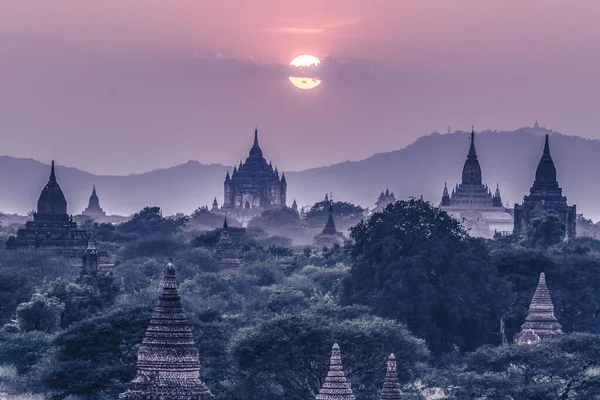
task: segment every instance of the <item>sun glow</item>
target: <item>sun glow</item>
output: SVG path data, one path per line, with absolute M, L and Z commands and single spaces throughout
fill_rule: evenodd
M 313 89 L 321 84 L 321 80 L 318 78 L 316 69 L 320 64 L 321 61 L 315 56 L 305 54 L 295 57 L 290 63 L 290 73 L 289 80 L 297 88 L 305 90 Z

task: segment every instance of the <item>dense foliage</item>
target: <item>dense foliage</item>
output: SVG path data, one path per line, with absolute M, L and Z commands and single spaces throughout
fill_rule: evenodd
M 561 222 L 548 218 L 539 220 L 525 238 L 500 237 L 493 240 L 471 239 L 457 221 L 425 201 L 398 201 L 366 219 L 361 209 L 339 201 L 336 223 L 353 225 L 347 246 L 314 247 L 309 240 L 328 212 L 323 201 L 303 219 L 291 210 L 267 212 L 242 229 L 233 219 L 228 230 L 243 263 L 236 270 L 220 270 L 214 249 L 222 229 L 222 218 L 202 208 L 191 216 L 163 217 L 158 207 L 146 207 L 122 225 L 88 223 L 99 249 L 116 264 L 113 274 L 78 280 L 78 269 L 68 260 L 39 251 L 0 251 L 0 392 L 38 393 L 49 399 L 114 399 L 135 375 L 137 350 L 148 325 L 166 260 L 172 258 L 176 266 L 180 294 L 201 355 L 202 377 L 219 400 L 305 400 L 313 398 L 324 381 L 332 343 L 340 343 L 345 371 L 359 400 L 376 400 L 385 374 L 385 360 L 392 351 L 398 359 L 398 373 L 408 399 L 580 399 L 600 397 L 599 365 L 600 355 L 600 242 L 590 237 L 561 241 Z M 509 345 L 524 319 L 540 273 L 545 272 L 558 318 L 568 336 L 530 346 Z

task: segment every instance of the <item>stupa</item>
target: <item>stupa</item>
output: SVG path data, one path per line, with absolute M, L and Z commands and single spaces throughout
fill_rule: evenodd
M 515 335 L 514 339 L 515 343 L 524 344 L 534 342 L 536 336 L 541 340 L 555 338 L 563 335 L 562 328 L 554 314 L 554 309 L 552 301 L 546 282 L 543 271 L 540 275 L 539 282 L 532 299 L 529 309 L 529 313 L 521 327 L 521 331 Z
M 199 353 L 195 345 L 190 325 L 183 311 L 177 289 L 174 264 L 168 263 L 165 269 L 159 299 L 146 334 L 138 353 L 138 372 L 129 389 L 118 396 L 120 400 L 200 400 L 215 399 L 207 386 L 199 379 L 200 369 Z
M 226 216 L 223 225 L 223 229 L 220 234 L 219 239 L 215 247 L 215 251 L 218 259 L 219 259 L 219 267 L 222 269 L 239 267 L 241 264 L 237 250 L 229 234 L 228 229 L 228 224 Z
M 347 381 L 343 369 L 341 358 L 340 346 L 336 343 L 332 346 L 332 354 L 330 360 L 330 367 L 325 382 L 316 397 L 316 400 L 355 400 L 350 384 Z
M 387 363 L 387 371 L 383 386 L 383 387 L 380 393 L 379 400 L 400 400 L 404 399 L 399 381 L 397 375 L 397 364 L 396 359 L 393 353 L 389 357 Z
M 340 232 L 337 231 L 333 217 L 333 208 L 330 203 L 328 211 L 328 219 L 324 228 L 322 232 L 314 238 L 315 244 L 319 246 L 331 246 L 337 243 L 342 244 L 344 240 L 344 235 Z
M 81 214 L 89 217 L 93 219 L 101 219 L 107 216 L 106 215 L 105 211 L 100 207 L 99 198 L 96 191 L 96 186 L 93 184 L 93 188 L 91 196 L 90 196 L 87 208 Z

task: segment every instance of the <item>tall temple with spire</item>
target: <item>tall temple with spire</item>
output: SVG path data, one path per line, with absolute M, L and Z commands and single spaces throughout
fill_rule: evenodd
M 516 344 L 531 344 L 546 339 L 556 338 L 563 335 L 562 328 L 554 314 L 554 308 L 548 287 L 546 283 L 545 275 L 542 271 L 539 278 L 539 281 L 530 304 L 529 311 L 524 323 L 522 324 L 520 332 L 515 335 L 514 340 Z
M 244 163 L 240 162 L 239 166 L 235 167 L 231 175 L 227 172 L 224 183 L 224 200 L 221 211 L 236 217 L 252 217 L 260 214 L 266 210 L 285 208 L 286 204 L 287 181 L 283 172 L 280 177 L 277 167 L 273 168 L 272 164 L 267 162 L 258 143 L 258 130 L 255 128 L 253 145 Z
M 333 206 L 331 201 L 328 210 L 328 218 L 324 228 L 322 232 L 314 238 L 314 241 L 317 246 L 323 246 L 330 247 L 337 243 L 341 245 L 344 240 L 344 235 L 336 229 L 335 223 L 333 217 Z M 326 196 L 326 201 L 329 201 L 327 195 Z
M 106 215 L 105 211 L 101 208 L 95 185 L 94 184 L 91 196 L 90 196 L 87 208 L 81 214 L 91 218 L 95 220 L 104 218 Z
M 475 146 L 475 133 L 473 129 L 470 136 L 470 146 L 462 172 L 462 181 L 454 187 L 450 193 L 446 183 L 443 192 L 440 207 L 449 214 L 461 221 L 471 236 L 492 238 L 496 232 L 512 232 L 513 224 L 513 218 L 503 205 L 499 185 L 497 185 L 494 194 L 488 186 L 483 184 L 482 173 Z
M 67 202 L 56 178 L 54 160 L 52 162 L 49 180 L 40 194 L 37 205 L 37 212 L 33 212 L 33 220 L 27 222 L 24 228 L 18 230 L 16 236 L 9 237 L 6 244 L 7 249 L 32 248 L 38 248 L 52 250 L 69 257 L 80 257 L 88 245 L 88 231 L 79 229 L 77 224 L 67 212 Z
M 207 387 L 200 379 L 200 367 L 199 352 L 195 345 L 190 325 L 182 308 L 180 297 L 178 294 L 174 266 L 170 261 L 165 269 L 158 301 L 145 336 L 138 352 L 137 375 L 125 392 L 119 395 L 119 400 L 206 400 L 215 398 Z
M 348 383 L 343 370 L 340 347 L 336 342 L 332 348 L 332 352 L 330 360 L 330 367 L 324 383 L 316 397 L 316 400 L 355 400 L 355 397 L 349 383 Z
M 533 220 L 549 215 L 556 215 L 565 225 L 565 233 L 568 238 L 574 238 L 576 235 L 576 205 L 567 205 L 567 199 L 563 194 L 557 180 L 557 171 L 550 152 L 549 137 L 546 133 L 544 148 L 542 156 L 536 170 L 534 182 L 529 194 L 525 196 L 521 205 L 515 203 L 514 214 L 514 234 L 520 235 L 526 233 Z

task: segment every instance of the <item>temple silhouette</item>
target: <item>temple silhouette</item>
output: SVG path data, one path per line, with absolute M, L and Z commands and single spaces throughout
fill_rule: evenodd
M 107 216 L 105 212 L 100 206 L 100 202 L 96 192 L 96 186 L 93 184 L 93 188 L 91 196 L 90 196 L 87 208 L 81 214 L 89 217 L 94 220 L 101 219 Z

